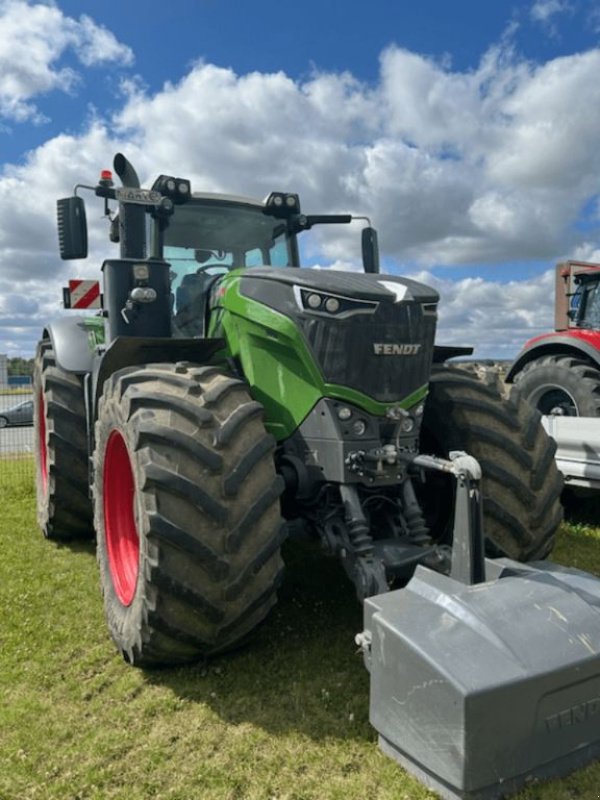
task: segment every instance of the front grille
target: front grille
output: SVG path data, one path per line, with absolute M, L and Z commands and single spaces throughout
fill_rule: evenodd
M 436 318 L 435 313 L 425 313 L 421 304 L 416 302 L 381 302 L 376 312 L 368 315 L 356 315 L 346 320 L 305 315 L 300 324 L 308 343 L 326 381 L 355 389 L 381 402 L 392 402 L 405 398 L 428 382 L 431 367 L 435 334 Z M 421 345 L 416 354 L 408 354 L 415 348 L 402 348 L 397 345 Z M 392 345 L 392 347 L 377 347 L 380 354 L 376 354 L 374 345 Z

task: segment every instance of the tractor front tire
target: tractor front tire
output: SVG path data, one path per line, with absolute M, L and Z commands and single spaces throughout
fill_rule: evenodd
M 432 376 L 422 424 L 421 452 L 447 457 L 450 451 L 462 450 L 475 457 L 481 465 L 484 526 L 487 554 L 525 561 L 547 557 L 552 548 L 556 532 L 562 520 L 561 492 L 563 481 L 554 461 L 555 445 L 541 426 L 539 413 L 518 395 L 513 395 L 508 399 L 502 397 L 495 386 L 484 382 L 465 370 L 450 367 L 435 369 Z M 421 497 L 424 513 L 436 539 L 449 542 L 453 514 L 454 482 L 447 477 L 434 475 L 427 478 Z
M 215 367 L 160 363 L 121 369 L 107 380 L 99 405 L 94 462 L 94 495 L 100 576 L 110 634 L 126 661 L 142 667 L 184 663 L 227 650 L 242 642 L 261 623 L 275 603 L 282 572 L 280 549 L 284 533 L 278 501 L 283 485 L 274 468 L 274 440 L 264 429 L 261 405 L 251 399 L 245 384 Z
M 88 488 L 88 453 L 86 417 L 83 384 L 80 376 L 64 370 L 57 365 L 55 355 L 49 340 L 43 340 L 38 344 L 33 374 L 34 427 L 36 475 L 37 515 L 40 527 L 47 538 L 62 541 L 94 538 L 92 506 Z
M 515 389 L 542 414 L 595 417 L 600 416 L 600 370 L 589 362 L 577 357 L 566 355 L 546 355 L 527 363 L 514 379 Z

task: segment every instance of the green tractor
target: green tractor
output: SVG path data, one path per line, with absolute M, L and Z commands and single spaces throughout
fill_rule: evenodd
M 111 239 L 120 241 L 121 259 L 104 262 L 103 310 L 95 317 L 68 316 L 47 328 L 39 345 L 35 373 L 39 521 L 47 537 L 61 539 L 96 534 L 102 587 L 111 634 L 127 661 L 142 665 L 184 662 L 229 648 L 247 637 L 273 606 L 282 576 L 281 546 L 291 521 L 302 520 L 331 553 L 338 555 L 362 600 L 407 579 L 420 561 L 448 571 L 454 489 L 451 479 L 413 464 L 419 453 L 447 458 L 450 451 L 466 450 L 482 462 L 486 532 L 492 552 L 523 560 L 547 555 L 561 517 L 559 476 L 553 464 L 553 449 L 527 404 L 506 403 L 493 388 L 442 362 L 463 350 L 434 346 L 438 293 L 409 279 L 379 274 L 375 231 L 365 227 L 362 238 L 365 273 L 300 269 L 298 235 L 316 224 L 350 223 L 351 215 L 303 215 L 296 194 L 272 193 L 264 203 L 230 196 L 191 194 L 189 182 L 161 175 L 151 191 L 141 189 L 132 165 L 118 155 L 114 165 L 125 186 L 117 190 L 105 175 L 94 193 L 121 204 L 111 226 Z M 62 258 L 85 257 L 87 236 L 83 200 L 76 196 L 59 202 L 59 232 Z
M 376 233 L 370 226 L 362 228 L 363 273 L 300 268 L 298 236 L 317 225 L 351 223 L 352 215 L 304 215 L 297 195 L 275 192 L 265 202 L 215 194 L 191 194 L 190 181 L 161 175 L 151 189 L 142 189 L 133 166 L 120 153 L 113 164 L 123 186 L 117 188 L 105 172 L 96 186 L 76 187 L 75 195 L 58 202 L 59 241 L 63 259 L 87 256 L 87 226 L 80 188 L 90 189 L 104 201 L 112 241 L 120 243 L 120 258 L 104 261 L 102 307 L 96 316 L 67 316 L 45 328 L 37 353 L 34 379 L 39 526 L 50 540 L 95 536 L 109 631 L 126 662 L 144 667 L 185 663 L 235 647 L 250 636 L 274 605 L 283 574 L 281 545 L 288 534 L 300 528 L 339 558 L 361 601 L 384 595 L 424 572 L 468 585 L 485 581 L 481 516 L 487 555 L 521 561 L 544 558 L 550 552 L 562 515 L 559 498 L 563 486 L 554 462 L 554 446 L 539 424 L 539 414 L 520 398 L 504 399 L 497 388 L 445 362 L 472 350 L 434 345 L 439 296 L 429 286 L 380 271 Z

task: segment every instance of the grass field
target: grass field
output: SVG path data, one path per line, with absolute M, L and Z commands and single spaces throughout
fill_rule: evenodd
M 26 394 L 31 394 L 31 385 L 27 386 L 7 389 L 0 389 L 0 396 L 16 396 Z
M 32 491 L 22 482 L 3 491 L 0 528 L 0 800 L 102 800 L 106 798 L 192 800 L 298 800 L 356 798 L 362 800 L 422 800 L 435 797 L 379 752 L 374 732 L 368 724 L 368 677 L 352 641 L 361 624 L 361 611 L 338 565 L 301 546 L 287 547 L 288 574 L 278 608 L 250 647 L 230 656 L 184 669 L 143 672 L 127 666 L 115 653 L 104 624 L 92 545 L 60 546 L 44 541 L 36 528 Z M 600 574 L 600 530 L 589 525 L 600 522 L 600 509 L 587 506 L 576 521 L 563 527 L 555 558 Z M 600 795 L 600 763 L 561 781 L 532 785 L 518 796 L 522 800 L 596 800 Z

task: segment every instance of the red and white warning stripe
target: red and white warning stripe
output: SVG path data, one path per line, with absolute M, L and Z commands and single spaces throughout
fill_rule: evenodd
M 100 300 L 100 285 L 98 281 L 73 279 L 69 281 L 69 287 L 70 308 L 75 309 L 87 308 L 92 309 L 101 307 Z

